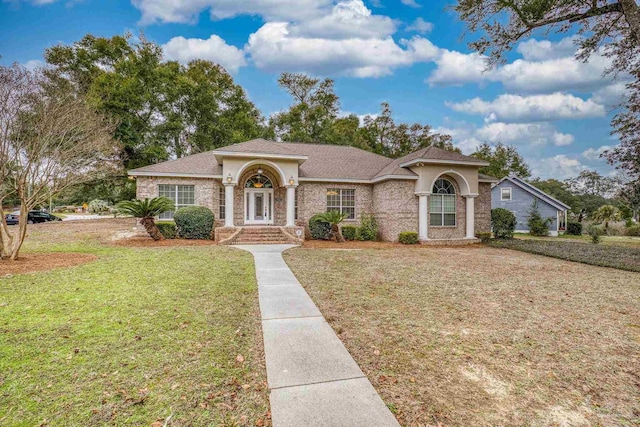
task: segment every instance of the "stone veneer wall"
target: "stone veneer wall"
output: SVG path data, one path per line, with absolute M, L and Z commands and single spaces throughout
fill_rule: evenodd
M 491 208 L 492 204 L 491 183 L 479 183 L 479 195 L 475 202 L 475 229 L 476 233 L 483 232 L 491 232 Z
M 382 240 L 389 241 L 397 241 L 400 232 L 409 231 L 418 232 L 418 198 L 415 194 L 415 181 L 403 180 L 389 180 L 374 185 L 373 190 L 373 201 L 375 217 L 379 226 L 379 236 Z
M 450 176 L 444 175 L 440 177 L 446 179 L 454 185 L 456 194 L 456 226 L 452 227 L 434 227 L 429 222 L 428 229 L 428 239 L 461 239 L 465 237 L 466 233 L 466 199 L 460 195 L 460 187 L 455 179 Z M 430 214 L 430 201 L 429 199 L 428 210 Z
M 194 203 L 199 206 L 204 206 L 212 210 L 217 221 L 218 220 L 219 210 L 218 198 L 220 182 L 209 178 L 185 178 L 163 177 L 143 177 L 141 176 L 136 178 L 136 197 L 140 199 L 158 197 L 158 184 L 188 185 L 194 185 Z
M 327 182 L 302 182 L 296 189 L 298 196 L 298 215 L 297 224 L 307 226 L 310 218 L 315 214 L 325 212 L 327 205 L 327 199 L 326 192 L 328 188 L 345 189 L 355 189 L 355 220 L 347 220 L 342 224 L 359 225 L 362 213 L 374 213 L 372 192 L 373 186 L 368 184 L 342 184 Z

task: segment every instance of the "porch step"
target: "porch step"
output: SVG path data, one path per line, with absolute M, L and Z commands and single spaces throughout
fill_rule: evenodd
M 287 236 L 283 233 L 279 227 L 243 227 L 234 244 L 245 244 L 249 245 L 258 244 L 285 244 L 289 243 Z

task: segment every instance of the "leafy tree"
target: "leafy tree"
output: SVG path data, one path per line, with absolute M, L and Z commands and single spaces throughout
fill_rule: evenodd
M 164 212 L 171 211 L 175 209 L 174 203 L 169 198 L 163 197 L 158 197 L 151 199 L 146 198 L 143 200 L 138 199 L 127 201 L 122 201 L 118 203 L 117 208 L 120 213 L 127 214 L 140 219 L 140 224 L 144 226 L 148 234 L 155 240 L 164 240 L 164 236 L 160 232 L 155 222 L 155 218 Z
M 528 212 L 527 222 L 529 230 L 529 234 L 536 236 L 549 236 L 549 231 L 548 227 L 552 221 L 552 218 L 543 218 L 540 213 L 537 200 L 534 200 L 533 204 Z
M 609 205 L 603 205 L 595 211 L 592 215 L 592 219 L 596 222 L 605 224 L 604 228 L 608 235 L 609 222 L 612 222 L 621 220 L 621 215 L 619 210 L 615 206 Z
M 343 243 L 345 240 L 340 231 L 339 224 L 343 222 L 347 215 L 346 213 L 337 210 L 333 210 L 318 215 L 317 218 L 331 225 L 331 234 L 330 239 L 335 239 L 339 243 Z
M 635 218 L 636 220 L 640 220 L 640 180 L 629 180 L 628 182 L 623 184 L 620 188 L 617 195 L 618 199 L 631 211 L 631 217 Z
M 569 179 L 568 184 L 576 194 L 595 196 L 608 197 L 614 195 L 619 185 L 618 181 L 614 178 L 602 176 L 598 171 L 582 170 L 576 178 Z
M 565 180 L 564 182 L 553 178 L 545 180 L 541 180 L 540 178 L 536 178 L 528 182 L 537 188 L 571 207 L 573 212 L 580 212 L 576 195 L 571 190 L 569 185 Z
M 636 0 L 516 0 L 459 0 L 454 8 L 471 31 L 482 30 L 482 36 L 469 44 L 471 48 L 489 57 L 488 65 L 492 66 L 504 61 L 505 56 L 519 40 L 530 36 L 536 31 L 563 33 L 573 30 L 584 37 L 578 41 L 579 48 L 577 59 L 586 61 L 592 54 L 599 52 L 612 59 L 612 66 L 607 72 L 612 74 L 625 73 L 631 76 L 632 80 L 627 86 L 628 96 L 623 105 L 623 110 L 612 119 L 613 132 L 619 135 L 621 144 L 604 154 L 611 163 L 617 163 L 635 177 L 640 177 L 640 7 Z
M 67 86 L 57 87 L 39 71 L 31 72 L 18 65 L 10 67 L 0 67 L 0 166 L 0 207 L 5 199 L 12 198 L 20 204 L 20 217 L 18 227 L 12 230 L 7 227 L 4 215 L 0 215 L 0 259 L 15 260 L 18 256 L 27 231 L 28 212 L 35 207 L 47 203 L 51 197 L 74 185 L 104 177 L 112 171 L 114 162 L 120 147 L 112 138 L 113 124 Z
M 489 166 L 481 168 L 479 172 L 495 177 L 500 179 L 512 174 L 525 179 L 532 175 L 529 167 L 525 162 L 523 158 L 517 151 L 515 147 L 511 146 L 507 146 L 501 143 L 496 144 L 493 148 L 487 143 L 482 143 L 471 156 L 491 163 Z

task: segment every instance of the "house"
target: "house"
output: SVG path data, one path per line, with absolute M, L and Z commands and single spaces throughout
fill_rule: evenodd
M 516 228 L 516 232 L 529 233 L 527 222 L 530 211 L 535 201 L 537 206 L 542 218 L 553 218 L 549 226 L 550 235 L 555 236 L 566 229 L 567 217 L 567 213 L 570 207 L 521 179 L 516 176 L 508 176 L 499 181 L 492 189 L 492 209 L 497 208 L 503 208 L 511 211 L 515 214 L 517 221 Z
M 425 148 L 398 159 L 392 159 L 350 146 L 279 142 L 256 139 L 206 152 L 129 171 L 137 181 L 137 198 L 166 196 L 175 201 L 176 206 L 202 205 L 212 209 L 216 216 L 216 238 L 221 244 L 247 240 L 239 237 L 262 229 L 272 233 L 282 231 L 287 239 L 304 238 L 304 230 L 313 215 L 330 210 L 339 210 L 347 214 L 346 224 L 359 224 L 362 214 L 373 213 L 378 223 L 381 240 L 397 241 L 399 232 L 416 231 L 422 243 L 475 242 L 475 232 L 490 231 L 491 185 L 499 180 L 478 173 L 479 168 L 488 165 L 484 161 L 434 147 Z M 170 219 L 173 213 L 166 213 L 161 218 Z

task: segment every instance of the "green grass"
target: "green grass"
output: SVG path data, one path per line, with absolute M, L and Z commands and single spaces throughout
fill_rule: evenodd
M 563 240 L 585 242 L 589 243 L 591 239 L 589 235 L 585 234 L 579 236 L 563 234 L 557 237 L 539 237 L 526 234 L 515 234 L 515 239 L 532 240 L 542 240 L 546 241 L 548 240 L 561 241 Z M 602 244 L 606 245 L 631 247 L 640 248 L 640 237 L 622 236 L 602 236 Z
M 79 233 L 76 243 L 49 244 L 44 241 L 46 233 L 37 236 L 26 245 L 27 250 L 42 252 L 64 250 L 94 253 L 100 257 L 97 261 L 72 268 L 0 278 L 0 425 L 22 426 L 45 425 L 148 425 L 171 417 L 169 425 L 251 425 L 267 421 L 268 394 L 263 363 L 257 303 L 257 290 L 252 259 L 248 253 L 216 246 L 145 249 L 105 247 Z
M 640 246 L 634 246 L 615 244 L 603 244 L 583 243 L 579 238 L 575 241 L 550 238 L 518 238 L 509 240 L 492 240 L 488 244 L 494 247 L 512 249 L 572 261 L 598 266 L 616 268 L 624 270 L 640 272 Z

